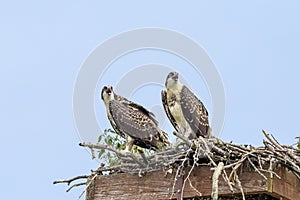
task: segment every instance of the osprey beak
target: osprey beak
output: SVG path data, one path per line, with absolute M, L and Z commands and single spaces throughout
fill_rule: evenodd
M 111 94 L 112 93 L 111 89 L 107 89 L 106 92 L 107 94 Z
M 173 77 L 172 78 L 173 80 L 178 81 L 178 73 L 175 73 Z

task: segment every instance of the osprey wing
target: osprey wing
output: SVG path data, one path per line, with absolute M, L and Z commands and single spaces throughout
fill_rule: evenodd
M 107 116 L 110 122 L 110 123 L 115 131 L 116 131 L 116 133 L 125 139 L 126 139 L 127 136 L 126 135 L 123 131 L 116 123 L 116 122 L 111 114 L 111 112 L 110 112 L 106 114 L 108 115 Z
M 182 112 L 186 120 L 189 124 L 192 130 L 196 133 L 197 137 L 202 136 L 204 137 L 208 137 L 210 133 L 209 132 L 209 128 L 208 113 L 205 107 L 201 101 L 185 86 L 183 86 L 181 91 L 180 94 L 180 101 Z
M 153 148 L 157 149 L 159 146 L 159 142 L 164 143 L 161 135 L 161 130 L 157 126 L 156 122 L 150 117 L 146 114 L 138 109 L 136 109 L 128 104 L 122 103 L 116 100 L 111 100 L 109 103 L 109 110 L 112 118 L 118 129 L 122 131 L 126 135 L 128 135 L 134 139 L 136 144 L 144 148 Z
M 155 117 L 154 113 L 151 112 L 142 106 L 136 103 L 131 101 L 126 98 L 119 95 L 116 95 L 115 93 L 116 98 L 115 96 L 116 100 L 117 100 L 124 104 L 128 104 L 127 105 L 142 112 L 150 118 L 158 125 L 158 121 L 155 118 Z
M 169 120 L 177 132 L 179 131 L 179 129 L 178 125 L 176 121 L 172 115 L 171 113 L 168 105 L 167 92 L 166 90 L 162 90 L 161 92 L 162 102 L 165 112 Z

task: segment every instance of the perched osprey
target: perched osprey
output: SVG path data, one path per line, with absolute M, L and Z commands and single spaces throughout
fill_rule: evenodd
M 208 113 L 202 102 L 184 85 L 178 81 L 178 72 L 170 72 L 166 79 L 165 85 L 168 90 L 162 90 L 161 94 L 162 96 L 162 101 L 164 109 L 170 121 L 176 130 L 178 132 L 182 134 L 186 137 L 190 139 L 194 139 L 200 136 L 205 137 L 211 137 L 211 129 L 209 125 L 208 117 Z
M 167 134 L 160 129 L 153 113 L 152 113 L 140 105 L 128 100 L 125 98 L 114 93 L 112 86 L 104 86 L 101 93 L 101 97 L 104 102 L 106 109 L 108 118 L 112 126 L 117 133 L 121 136 L 126 139 L 126 151 L 131 151 L 133 143 L 134 144 L 144 148 L 156 150 L 160 148 L 169 144 Z

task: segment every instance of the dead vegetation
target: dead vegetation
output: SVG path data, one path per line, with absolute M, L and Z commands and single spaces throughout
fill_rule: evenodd
M 218 199 L 218 183 L 220 176 L 224 179 L 228 186 L 228 190 L 239 189 L 241 194 L 241 199 L 245 199 L 243 188 L 237 172 L 243 165 L 247 165 L 262 177 L 267 180 L 266 173 L 271 177 L 275 176 L 280 179 L 280 176 L 274 172 L 274 168 L 279 165 L 284 167 L 293 172 L 296 177 L 300 180 L 300 150 L 293 147 L 279 144 L 273 136 L 263 131 L 266 140 L 263 141 L 264 146 L 260 147 L 254 147 L 250 145 L 239 145 L 222 141 L 222 140 L 215 138 L 206 139 L 201 137 L 196 140 L 190 141 L 178 134 L 174 133 L 181 141 L 161 151 L 151 153 L 146 155 L 142 150 L 135 154 L 118 150 L 106 145 L 99 144 L 81 143 L 80 146 L 87 147 L 91 150 L 93 156 L 95 150 L 107 150 L 115 153 L 119 159 L 116 165 L 112 166 L 100 166 L 97 170 L 92 171 L 91 175 L 80 176 L 67 180 L 54 181 L 54 184 L 61 183 L 65 183 L 69 185 L 67 192 L 76 186 L 84 185 L 87 189 L 95 178 L 104 174 L 123 173 L 130 173 L 142 177 L 147 173 L 159 170 L 163 170 L 166 175 L 170 173 L 176 173 L 172 191 L 176 190 L 175 186 L 178 178 L 185 174 L 181 190 L 184 191 L 187 184 L 197 192 L 198 196 L 202 196 L 200 191 L 193 187 L 189 177 L 196 166 L 203 165 L 209 166 L 213 172 L 212 181 L 212 188 L 211 199 Z M 80 179 L 84 179 L 83 183 L 77 183 L 70 186 L 72 182 Z M 174 193 L 171 193 L 170 199 L 174 198 Z M 183 192 L 181 192 L 181 200 L 183 197 Z

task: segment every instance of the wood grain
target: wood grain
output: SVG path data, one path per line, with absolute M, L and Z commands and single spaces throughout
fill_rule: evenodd
M 283 168 L 277 168 L 276 170 L 277 174 L 282 178 L 280 179 L 279 179 L 276 177 L 274 177 L 272 187 L 273 185 L 272 190 L 273 194 L 284 199 L 289 199 L 296 200 L 300 199 L 300 180 L 296 178 L 294 174 L 289 170 L 285 168 L 281 167 Z
M 137 174 L 130 174 L 122 173 L 110 175 L 102 175 L 97 177 L 88 189 L 87 194 L 87 200 L 119 199 L 120 200 L 131 199 L 135 200 L 160 199 L 170 199 L 172 192 L 174 192 L 173 199 L 179 196 L 175 193 L 178 191 L 172 191 L 174 180 L 175 172 L 166 176 L 162 170 L 149 173 L 140 178 Z M 249 170 L 249 167 L 242 167 L 238 172 L 239 177 L 243 187 L 245 195 L 256 194 L 266 194 L 271 196 L 275 199 L 280 198 L 293 200 L 300 199 L 300 182 L 292 173 L 284 168 L 279 168 L 275 170 L 281 178 L 281 180 L 277 178 L 265 180 L 263 177 L 253 170 Z M 194 169 L 190 176 L 190 180 L 193 187 L 197 189 L 201 193 L 202 197 L 210 197 L 212 189 L 212 172 L 208 166 L 199 166 Z M 240 190 L 235 186 L 233 192 L 231 192 L 227 184 L 220 175 L 219 182 L 219 196 L 227 196 L 240 195 Z M 190 185 L 188 180 L 185 185 L 183 196 L 185 198 L 199 197 L 199 194 Z M 185 179 L 190 169 L 186 168 L 184 177 Z M 265 176 L 270 177 L 267 172 Z

